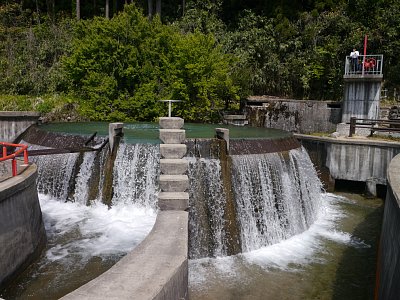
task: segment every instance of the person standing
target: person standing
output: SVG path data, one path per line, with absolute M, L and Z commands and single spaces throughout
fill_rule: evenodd
M 351 64 L 354 72 L 358 71 L 359 64 L 358 63 L 359 51 L 355 50 L 357 49 L 355 47 L 351 53 L 350 52 Z

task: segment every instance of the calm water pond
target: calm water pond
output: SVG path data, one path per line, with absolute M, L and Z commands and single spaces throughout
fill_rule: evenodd
M 194 260 L 190 262 L 189 272 L 190 282 L 190 300 L 236 299 L 352 299 L 374 299 L 376 257 L 381 225 L 383 209 L 383 201 L 379 199 L 368 199 L 356 194 L 338 194 L 328 194 L 323 200 L 327 203 L 321 217 L 308 231 L 285 242 L 239 256 L 224 258 Z
M 234 139 L 247 138 L 266 138 L 270 139 L 286 137 L 291 135 L 291 133 L 282 130 L 267 128 L 245 127 L 234 126 L 218 124 L 203 124 L 185 123 L 184 128 L 186 131 L 186 138 L 212 138 L 215 134 L 215 128 L 221 127 L 230 129 L 230 138 Z M 90 135 L 97 131 L 98 136 L 108 136 L 108 123 L 102 122 L 88 122 L 74 123 L 56 123 L 41 125 L 40 127 L 44 130 L 54 132 L 70 134 Z M 150 142 L 159 143 L 159 127 L 158 123 L 124 123 L 124 138 L 127 143 Z

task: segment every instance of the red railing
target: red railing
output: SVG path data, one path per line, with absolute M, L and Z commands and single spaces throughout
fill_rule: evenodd
M 3 147 L 2 153 L 2 157 L 0 158 L 0 162 L 12 159 L 12 175 L 15 176 L 17 175 L 17 166 L 16 157 L 21 155 L 21 153 L 23 153 L 24 159 L 24 164 L 28 164 L 29 163 L 28 158 L 28 153 L 27 149 L 28 147 L 27 145 L 19 144 L 15 144 L 4 142 L 0 142 L 0 143 Z M 7 147 L 21 148 L 16 151 L 13 152 L 15 153 L 9 154 L 7 155 Z

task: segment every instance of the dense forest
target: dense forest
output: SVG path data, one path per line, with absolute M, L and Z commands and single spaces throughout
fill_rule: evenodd
M 391 90 L 400 88 L 400 7 L 400 1 L 394 0 L 149 0 L 26 0 L 13 1 L 0 0 L 0 110 L 36 110 L 44 113 L 53 112 L 71 115 L 78 119 L 113 121 L 149 121 L 166 114 L 166 106 L 156 100 L 165 99 L 182 99 L 173 112 L 189 121 L 218 121 L 223 110 L 238 110 L 241 100 L 250 95 L 268 95 L 300 99 L 341 100 L 345 56 L 355 47 L 362 53 L 364 36 L 368 35 L 368 54 L 384 54 L 384 87 Z

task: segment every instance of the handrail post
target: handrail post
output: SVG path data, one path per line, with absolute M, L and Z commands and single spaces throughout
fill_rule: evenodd
M 24 151 L 24 164 L 27 164 L 25 165 L 29 164 L 28 156 L 28 152 L 26 148 Z
M 12 160 L 12 175 L 15 176 L 17 175 L 17 165 L 16 160 L 14 157 Z
M 7 147 L 5 146 L 3 146 L 3 157 L 6 157 L 7 155 Z
M 354 136 L 352 135 L 355 134 L 356 123 L 356 119 L 355 117 L 351 117 L 350 120 L 350 124 L 349 137 L 350 137 Z

